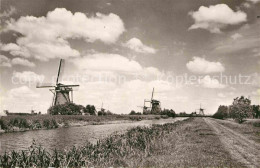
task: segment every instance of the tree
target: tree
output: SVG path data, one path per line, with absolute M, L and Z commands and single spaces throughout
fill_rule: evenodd
M 89 113 L 91 115 L 96 115 L 96 109 L 94 105 L 87 105 L 85 109 L 84 108 L 84 113 Z
M 253 114 L 253 118 L 259 118 L 260 116 L 260 106 L 258 105 L 254 105 L 252 106 Z
M 245 118 L 252 116 L 252 110 L 251 101 L 250 99 L 246 98 L 243 96 L 242 95 L 239 99 L 239 97 L 235 98 L 231 106 L 230 107 L 230 117 L 234 119 L 239 123 L 241 123 L 243 122 Z
M 175 117 L 176 116 L 175 111 L 171 109 L 172 110 L 166 109 L 164 109 L 161 113 L 161 115 L 167 115 L 169 117 Z
M 228 118 L 229 117 L 228 114 L 228 107 L 223 105 L 220 105 L 217 111 L 213 116 L 213 118 L 222 119 Z
M 68 102 L 68 103 L 56 105 L 53 106 L 48 109 L 48 113 L 52 115 L 81 115 L 82 113 L 83 110 L 84 112 L 84 107 L 82 105 L 78 105 L 73 103 Z
M 133 110 L 130 110 L 132 111 L 128 114 L 131 115 L 135 115 L 137 113 Z
M 128 114 L 131 115 L 141 115 L 141 112 L 136 112 L 133 110 Z

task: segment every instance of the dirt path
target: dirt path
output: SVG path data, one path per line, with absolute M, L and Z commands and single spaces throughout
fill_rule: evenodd
M 233 158 L 234 159 L 248 167 L 260 167 L 260 145 L 254 141 L 253 141 L 249 139 L 244 135 L 237 132 L 219 123 L 217 120 L 208 118 L 204 118 L 205 122 L 215 131 L 219 138 L 221 142 L 224 146 L 229 152 Z

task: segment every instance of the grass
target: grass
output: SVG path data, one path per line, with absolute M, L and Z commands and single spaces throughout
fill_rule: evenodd
M 129 130 L 124 134 L 116 134 L 99 141 L 95 144 L 87 143 L 83 146 L 79 148 L 74 147 L 66 151 L 59 151 L 55 150 L 50 153 L 40 146 L 34 144 L 26 151 L 14 151 L 10 153 L 6 153 L 0 157 L 0 167 L 85 167 L 141 167 L 242 167 L 232 160 L 228 152 L 226 152 L 216 135 L 203 121 L 201 118 L 190 118 L 186 120 L 162 125 L 154 125 L 151 127 L 137 127 Z
M 155 119 L 160 118 L 166 116 L 144 115 L 117 115 L 97 116 L 93 116 L 71 115 L 43 115 L 23 116 L 15 115 L 13 116 L 5 116 L 1 118 L 0 119 L 0 128 L 4 130 L 5 132 L 22 131 L 40 129 L 51 129 L 60 127 L 64 126 L 65 127 L 76 125 L 98 124 L 101 124 L 110 121 L 129 120 L 134 121 L 138 121 L 146 119 Z

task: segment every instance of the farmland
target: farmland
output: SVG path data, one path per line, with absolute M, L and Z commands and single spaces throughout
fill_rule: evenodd
M 141 127 L 133 128 L 122 134 L 114 134 L 94 144 L 87 143 L 83 146 L 79 148 L 74 147 L 66 151 L 58 151 L 48 152 L 41 147 L 35 142 L 28 151 L 17 151 L 1 156 L 1 161 L 0 166 L 5 167 L 15 166 L 26 167 L 30 166 L 45 167 L 49 166 L 62 167 L 68 166 L 69 167 L 92 166 L 99 167 L 119 166 L 130 167 L 221 167 L 257 167 L 260 163 L 260 141 L 259 128 L 250 123 L 238 124 L 232 121 L 219 120 L 208 118 L 190 118 L 186 120 L 162 125 L 154 125 L 151 127 Z

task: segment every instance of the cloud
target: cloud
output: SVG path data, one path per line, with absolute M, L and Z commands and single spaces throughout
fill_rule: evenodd
M 234 34 L 230 37 L 234 40 L 236 40 L 244 36 L 240 35 L 242 34 L 236 33 Z
M 189 28 L 189 30 L 194 29 L 199 29 L 199 28 L 208 30 L 212 33 L 221 33 L 220 29 L 224 28 L 229 25 L 237 25 L 242 23 L 246 21 L 247 20 L 247 16 L 244 12 L 239 10 L 235 12 L 225 4 L 216 4 L 218 5 L 208 7 L 202 6 L 197 10 L 199 11 L 193 11 L 188 14 L 194 19 L 195 23 Z
M 0 18 L 3 19 L 1 18 L 5 18 L 9 17 L 17 12 L 16 8 L 12 6 L 11 5 L 9 9 L 4 11 L 5 12 L 0 13 Z M 0 22 L 1 24 L 1 20 Z
M 127 58 L 120 55 L 114 54 L 96 53 L 98 54 L 94 54 L 83 57 L 82 58 L 74 59 L 73 62 L 78 68 L 83 69 L 91 70 L 104 71 L 112 71 L 131 72 L 137 72 L 141 70 L 143 70 L 142 69 L 141 65 L 137 62 L 132 60 L 127 59 Z
M 258 3 L 259 1 L 260 3 L 260 0 L 247 0 L 248 2 L 252 2 L 254 4 Z
M 36 93 L 27 86 L 21 86 L 21 87 L 10 89 L 12 90 L 8 91 L 8 98 L 16 99 L 19 98 L 17 99 L 32 98 L 36 98 L 40 96 L 40 95 Z
M 251 4 L 247 2 L 245 2 L 240 5 L 245 8 L 250 8 L 251 6 Z
M 212 78 L 208 75 L 206 75 L 206 76 L 198 81 L 201 86 L 207 88 L 217 89 L 221 89 L 226 87 L 226 85 L 222 84 L 216 79 Z
M 148 46 L 144 45 L 140 39 L 136 38 L 133 38 L 129 40 L 125 43 L 122 45 L 133 50 L 140 53 L 146 53 L 155 54 L 156 53 L 156 49 L 153 48 Z
M 79 58 L 73 59 L 72 61 L 79 69 L 84 70 L 100 72 L 111 72 L 119 74 L 121 73 L 126 74 L 138 75 L 140 77 L 145 77 L 153 75 L 161 75 L 161 73 L 157 68 L 153 67 L 142 67 L 137 61 L 133 60 L 131 60 L 121 55 L 116 54 L 98 53 L 94 53 L 96 54 L 92 54 Z
M 217 95 L 219 96 L 217 97 L 224 98 L 226 97 L 226 95 L 222 93 L 218 93 Z
M 13 58 L 15 59 L 11 59 L 13 60 L 11 61 L 13 65 L 21 65 L 31 67 L 35 67 L 35 64 L 34 63 L 22 58 Z
M 155 88 L 154 99 L 161 100 L 164 104 L 164 109 L 166 104 L 169 105 L 169 101 L 174 99 L 177 96 L 171 93 L 175 90 L 172 84 L 166 81 L 160 80 L 148 81 L 144 81 L 137 79 L 131 80 L 119 85 L 114 83 L 100 82 L 94 82 L 84 83 L 80 84 L 79 91 L 75 92 L 75 102 L 78 102 L 80 104 L 85 104 L 86 101 L 90 104 L 94 104 L 96 107 L 100 107 L 101 103 L 104 102 L 104 108 L 110 110 L 115 113 L 120 114 L 122 113 L 125 114 L 129 113 L 132 110 L 141 111 L 141 109 L 137 107 L 138 105 L 142 106 L 144 99 L 150 99 L 151 97 L 153 87 Z
M 260 47 L 259 46 L 260 40 L 259 36 L 259 32 L 260 22 L 255 22 L 254 24 L 250 24 L 250 25 L 247 24 L 243 26 L 237 30 L 227 33 L 227 35 L 220 38 L 215 38 L 212 43 L 212 48 L 216 48 L 213 50 L 214 54 L 221 55 L 228 55 L 226 54 L 233 55 L 237 55 L 244 54 L 242 55 L 252 56 L 257 54 L 256 51 L 259 51 Z M 229 38 L 236 34 L 238 34 L 239 40 L 234 40 L 233 38 Z M 241 35 L 239 38 L 239 34 Z
M 42 83 L 45 77 L 44 75 L 39 75 L 34 72 L 30 71 L 24 71 L 22 72 L 13 72 L 12 80 L 13 84 L 24 84 L 35 85 L 37 83 Z
M 11 67 L 12 66 L 10 62 L 10 59 L 7 57 L 3 55 L 0 55 L 0 67 Z
M 83 13 L 79 12 L 73 13 L 69 11 L 64 8 L 56 8 L 55 10 L 48 12 L 46 17 L 22 16 L 17 21 L 13 20 L 10 21 L 6 29 L 18 32 L 24 36 L 17 38 L 16 45 L 12 43 L 7 44 L 3 46 L 1 50 L 8 51 L 13 55 L 17 56 L 19 55 L 25 57 L 34 57 L 39 60 L 46 61 L 53 58 L 60 58 L 77 57 L 81 54 L 79 52 L 71 47 L 67 39 L 82 39 L 88 42 L 93 42 L 98 40 L 107 43 L 112 43 L 116 42 L 120 35 L 125 31 L 124 24 L 120 17 L 115 14 L 111 13 L 107 15 L 102 14 L 97 12 L 95 16 L 88 17 Z
M 193 60 L 188 62 L 186 65 L 186 66 L 188 69 L 190 71 L 194 73 L 201 74 L 207 74 L 212 73 L 223 72 L 225 69 L 223 65 L 219 62 L 212 62 L 208 61 L 203 58 L 199 57 L 193 57 Z

